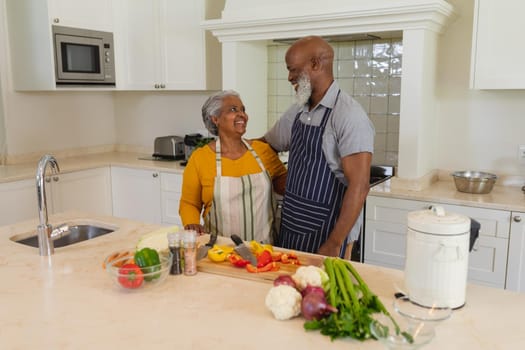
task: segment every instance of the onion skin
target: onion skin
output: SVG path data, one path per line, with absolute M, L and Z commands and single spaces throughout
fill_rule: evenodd
M 283 285 L 287 285 L 297 289 L 297 286 L 295 282 L 290 275 L 280 275 L 274 280 L 273 284 L 274 286 Z
M 328 304 L 324 296 L 316 292 L 312 292 L 304 296 L 301 303 L 301 312 L 303 316 L 306 320 L 318 320 L 327 316 L 330 314 L 338 311 L 336 308 Z
M 301 293 L 303 297 L 311 293 L 317 293 L 321 295 L 323 297 L 325 297 L 325 292 L 323 288 L 318 286 L 315 286 L 307 285 L 307 287 L 302 290 Z

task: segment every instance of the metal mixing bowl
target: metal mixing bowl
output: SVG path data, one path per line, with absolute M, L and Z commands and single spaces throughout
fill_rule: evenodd
M 492 189 L 496 181 L 497 177 L 496 175 L 489 173 L 477 171 L 458 171 L 451 174 L 453 176 L 456 187 L 458 191 L 467 193 L 480 194 L 485 194 L 489 193 Z

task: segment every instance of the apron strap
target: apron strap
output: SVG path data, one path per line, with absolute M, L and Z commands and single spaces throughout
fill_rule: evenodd
M 216 173 L 218 177 L 222 176 L 222 166 L 221 153 L 220 138 L 217 138 L 216 143 Z M 244 139 L 241 139 L 243 143 L 253 156 L 256 160 L 258 164 L 262 171 L 263 172 L 266 170 L 262 161 L 258 155 L 248 142 Z

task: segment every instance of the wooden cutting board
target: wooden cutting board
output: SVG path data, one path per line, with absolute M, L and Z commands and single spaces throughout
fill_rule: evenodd
M 256 273 L 250 273 L 244 268 L 235 267 L 227 260 L 223 262 L 214 262 L 206 257 L 197 262 L 198 271 L 243 279 L 259 281 L 268 283 L 272 283 L 276 277 L 282 274 L 294 274 L 298 267 L 312 265 L 322 267 L 324 258 L 324 256 L 302 252 L 292 251 L 297 255 L 301 265 L 277 263 L 280 267 L 279 271 L 275 271 Z M 274 248 L 274 251 L 285 252 L 291 252 L 289 250 L 278 248 Z M 225 244 L 229 245 L 233 247 L 233 244 Z

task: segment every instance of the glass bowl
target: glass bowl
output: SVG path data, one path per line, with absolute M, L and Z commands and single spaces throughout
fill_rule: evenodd
M 398 317 L 395 319 L 400 329 L 397 329 L 391 318 L 383 314 L 375 314 L 370 324 L 370 330 L 372 335 L 388 349 L 400 349 L 409 350 L 418 349 L 427 344 L 432 340 L 435 334 L 434 327 L 429 325 L 428 323 L 415 321 L 402 317 Z
M 395 299 L 393 305 L 396 312 L 402 316 L 411 320 L 436 324 L 440 322 L 449 318 L 452 313 L 452 309 L 448 307 L 426 307 L 415 303 L 410 301 L 409 297 L 405 296 L 400 298 Z
M 104 265 L 109 277 L 118 289 L 128 292 L 150 289 L 163 283 L 170 271 L 172 263 L 172 253 L 168 251 L 159 252 L 160 264 L 141 268 L 133 267 L 127 268 L 125 264 L 134 263 L 133 257 L 134 251 L 125 251 L 111 254 L 104 260 Z

